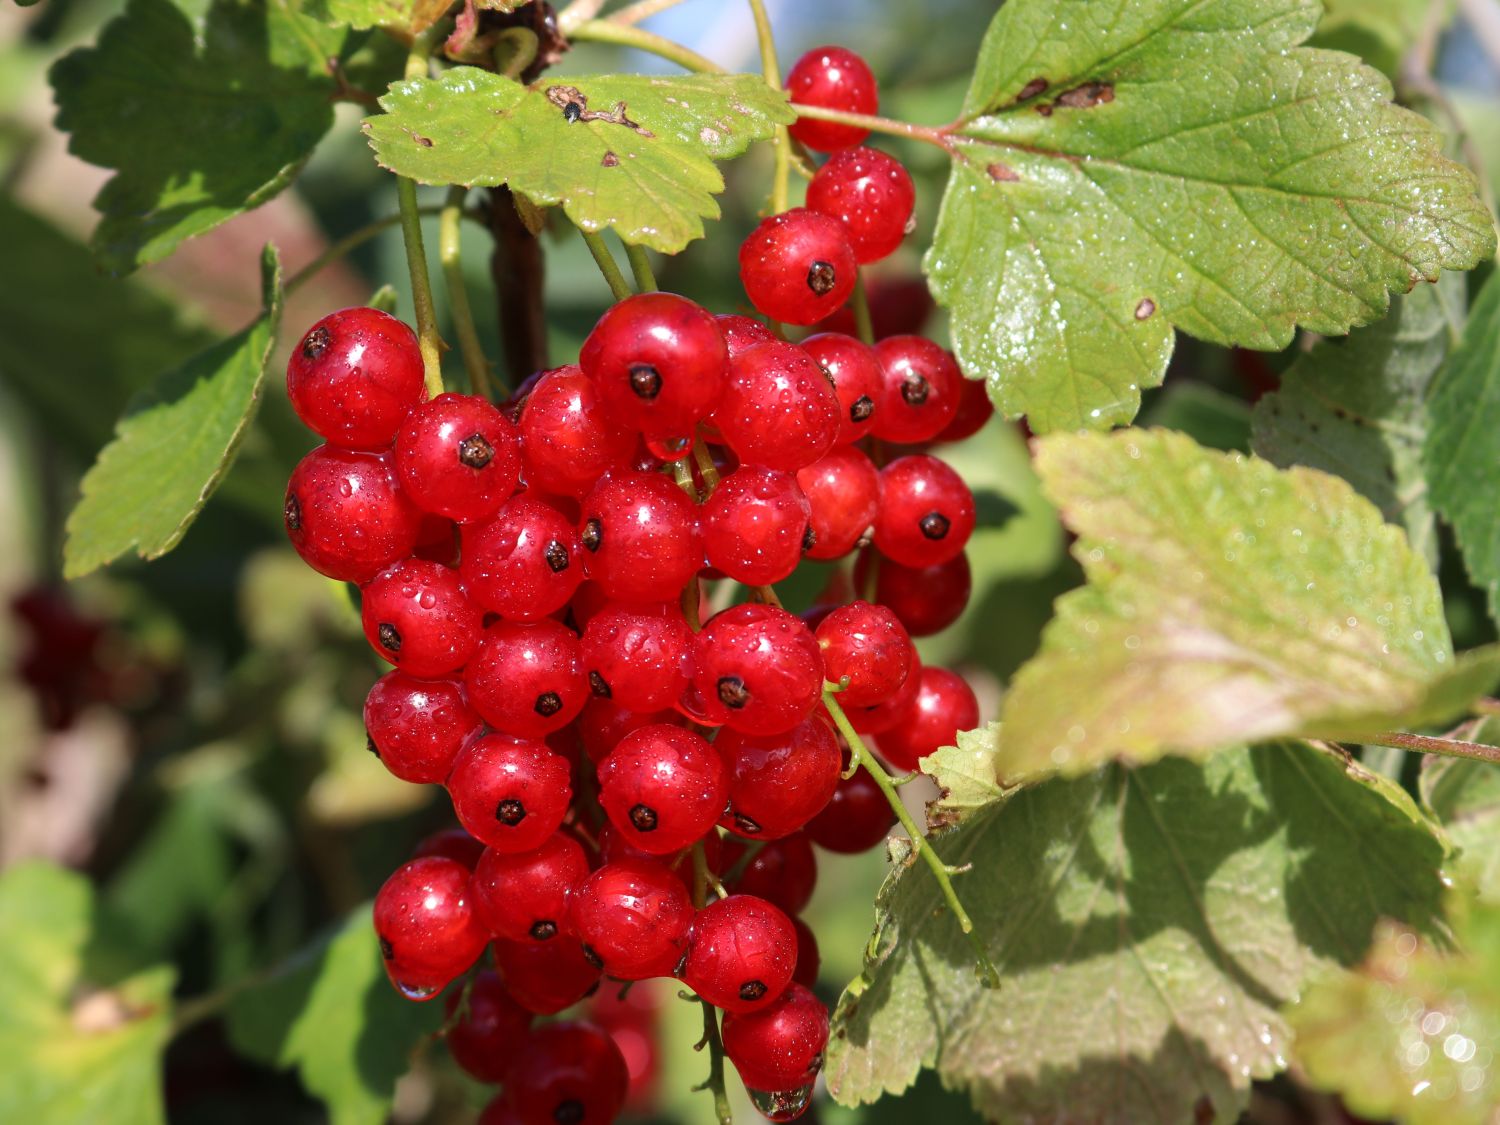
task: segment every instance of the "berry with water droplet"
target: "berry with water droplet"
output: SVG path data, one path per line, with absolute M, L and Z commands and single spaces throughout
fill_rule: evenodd
M 955 360 L 949 352 L 926 338 L 913 335 L 890 336 L 875 344 L 874 351 L 881 373 L 881 386 L 872 433 L 883 440 L 905 444 L 924 442 L 935 438 L 955 417 L 961 397 L 964 380 Z
M 878 110 L 878 87 L 873 73 L 862 57 L 846 48 L 831 45 L 814 48 L 802 55 L 787 74 L 785 85 L 792 103 L 870 116 Z M 790 134 L 802 144 L 819 151 L 831 152 L 859 144 L 869 135 L 869 129 L 802 116 L 789 127 Z
M 839 405 L 840 427 L 837 440 L 840 445 L 852 444 L 868 435 L 874 425 L 883 385 L 882 373 L 873 349 L 853 337 L 839 333 L 820 333 L 803 341 L 800 346 L 819 365 L 833 385 Z
M 680 976 L 683 981 L 703 999 L 727 1012 L 747 1012 L 772 1004 L 791 982 L 796 960 L 796 932 L 785 912 L 765 900 L 749 894 L 735 894 L 707 905 L 696 914 L 686 961 Z
M 490 725 L 503 732 L 522 738 L 540 738 L 564 727 L 579 713 L 590 694 L 576 634 L 557 621 L 545 619 L 531 623 L 501 621 L 487 628 L 476 653 L 465 669 L 465 682 L 471 705 Z
M 498 1083 L 504 1079 L 510 1060 L 526 1041 L 534 1016 L 513 999 L 496 973 L 489 970 L 482 970 L 475 975 L 467 993 L 467 1009 L 455 1019 L 465 995 L 460 989 L 450 993 L 446 1000 L 446 1010 L 450 1022 L 444 1038 L 450 1053 L 461 1068 L 481 1082 Z
M 838 743 L 825 717 L 820 713 L 807 718 L 788 731 L 769 735 L 750 735 L 731 729 L 722 730 L 713 744 L 726 765 L 729 806 L 720 823 L 734 833 L 753 839 L 774 840 L 796 832 L 825 807 L 835 791 L 841 767 Z
M 765 218 L 740 246 L 739 258 L 740 279 L 754 308 L 775 321 L 800 325 L 814 324 L 843 305 L 852 293 L 858 268 L 846 229 L 836 220 L 807 208 L 796 208 Z
M 748 1088 L 768 1092 L 797 1090 L 811 1083 L 820 1068 L 829 1033 L 828 1011 L 811 991 L 793 982 L 770 1004 L 748 1012 L 728 1012 L 724 1018 L 722 1032 L 725 1054 L 735 1065 Z
M 856 146 L 834 153 L 814 175 L 808 187 L 806 206 L 837 220 L 844 226 L 857 261 L 863 265 L 883 259 L 895 251 L 910 227 L 915 200 L 914 185 L 904 166 L 893 157 L 874 149 Z
M 711 830 L 725 806 L 728 788 L 722 761 L 711 745 L 701 736 L 675 725 L 660 724 L 641 728 L 626 735 L 598 767 L 600 802 L 619 834 L 632 845 L 653 855 L 665 855 L 685 848 Z
M 745 465 L 723 478 L 702 508 L 703 542 L 708 563 L 730 578 L 747 585 L 770 585 L 788 578 L 816 539 L 811 533 L 810 507 L 793 474 L 756 465 Z
M 810 523 L 814 533 L 814 543 L 807 553 L 809 558 L 824 560 L 842 558 L 873 534 L 873 526 L 878 510 L 880 494 L 880 478 L 875 466 L 864 452 L 851 446 L 839 446 L 820 459 L 797 473 L 798 484 L 809 501 Z
M 365 636 L 378 655 L 414 676 L 432 679 L 461 669 L 477 647 L 481 633 L 481 615 L 465 595 L 457 573 L 441 564 L 408 558 L 384 570 L 363 587 L 361 613 Z
M 391 564 L 409 555 L 416 543 L 422 517 L 420 511 L 400 489 L 389 456 L 346 451 L 327 445 L 312 450 L 292 471 L 284 503 L 284 519 L 290 541 L 304 562 L 317 572 L 340 581 L 364 583 Z
M 663 864 L 624 857 L 600 867 L 574 892 L 570 912 L 570 929 L 583 942 L 585 955 L 606 974 L 624 981 L 671 975 L 685 952 L 693 917 L 692 901 L 682 881 Z
M 443 783 L 447 778 L 464 743 L 482 728 L 481 718 L 468 706 L 461 684 L 454 680 L 420 680 L 400 670 L 387 673 L 372 687 L 365 702 L 363 714 L 370 749 L 394 776 L 413 783 Z
M 557 508 L 527 492 L 510 499 L 489 521 L 464 527 L 460 572 L 466 589 L 476 604 L 511 621 L 537 621 L 564 607 L 583 580 L 582 549 L 572 520 Z
M 881 500 L 875 523 L 875 545 L 883 555 L 905 566 L 918 568 L 939 565 L 961 553 L 975 527 L 974 496 L 959 474 L 944 462 L 927 455 L 912 455 L 891 462 L 881 472 Z
M 390 446 L 404 418 L 425 396 L 423 362 L 415 333 L 405 323 L 375 308 L 357 307 L 337 311 L 320 319 L 293 349 L 288 362 L 287 387 L 291 405 L 304 423 L 331 444 L 342 448 L 379 451 Z
M 589 701 L 575 722 L 575 728 L 585 753 L 597 766 L 627 734 L 646 726 L 665 723 L 677 725 L 684 725 L 687 718 L 675 711 L 636 712 L 621 707 L 611 699 L 597 696 Z
M 847 682 L 839 696 L 839 704 L 845 708 L 875 705 L 897 693 L 903 686 L 916 661 L 915 652 L 909 635 L 894 613 L 887 607 L 857 601 L 832 611 L 817 627 L 816 636 L 823 655 L 826 679 L 834 683 Z
M 575 364 L 545 372 L 524 400 L 519 417 L 525 478 L 531 487 L 577 497 L 585 495 L 604 472 L 624 467 L 634 450 L 636 438 L 606 406 L 598 387 Z
M 589 865 L 584 849 L 573 836 L 561 831 L 552 833 L 537 849 L 518 853 L 487 848 L 476 867 L 473 882 L 476 912 L 481 922 L 496 936 L 511 941 L 548 941 L 557 937 L 567 917 L 569 895 L 588 875 Z
M 809 715 L 821 696 L 824 669 L 816 640 L 801 619 L 779 608 L 756 604 L 745 604 L 728 608 L 710 619 L 695 639 L 693 684 L 708 721 L 750 734 L 775 734 L 792 729 Z
M 424 511 L 463 523 L 491 518 L 516 488 L 521 462 L 516 428 L 496 407 L 476 396 L 446 393 L 413 410 L 403 424 L 396 441 L 395 459 L 403 488 Z
M 472 965 L 482 951 L 489 938 L 473 913 L 469 871 L 462 863 L 443 857 L 427 857 L 407 862 L 388 878 L 376 896 L 372 915 L 386 972 L 397 988 L 410 999 L 428 1000 Z
M 839 435 L 839 402 L 830 381 L 812 357 L 795 345 L 774 341 L 749 348 L 733 359 L 724 391 L 712 420 L 741 463 L 792 472 L 811 464 L 833 447 Z
M 580 534 L 586 576 L 599 584 L 610 599 L 639 602 L 663 602 L 675 598 L 704 563 L 696 505 L 664 474 L 623 471 L 607 475 L 598 482 L 583 504 Z
M 572 795 L 568 760 L 550 750 L 544 743 L 495 734 L 476 739 L 460 754 L 446 783 L 458 820 L 469 833 L 496 850 L 513 853 L 528 852 L 540 847 L 560 826 Z
M 609 602 L 591 617 L 581 639 L 581 652 L 593 695 L 614 701 L 617 706 L 638 712 L 651 712 L 670 707 L 688 684 L 693 636 L 678 604 Z

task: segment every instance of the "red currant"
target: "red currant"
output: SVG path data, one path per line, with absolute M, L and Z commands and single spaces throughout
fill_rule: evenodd
M 463 744 L 483 726 L 478 715 L 469 707 L 460 684 L 453 680 L 420 680 L 402 671 L 393 671 L 380 678 L 367 695 L 363 713 L 369 748 L 395 777 L 413 783 L 444 783 Z
M 829 1033 L 828 1011 L 810 990 L 798 984 L 791 984 L 772 1004 L 750 1012 L 725 1014 L 722 1031 L 725 1052 L 749 1089 L 770 1092 L 793 1091 L 812 1084 L 820 1068 Z
M 570 892 L 588 876 L 589 864 L 582 845 L 569 834 L 559 831 L 546 838 L 538 848 L 525 852 L 503 852 L 492 848 L 486 849 L 475 870 L 473 885 L 475 910 L 480 921 L 497 937 L 512 941 L 546 941 L 555 938 L 566 919 Z
M 883 376 L 873 350 L 857 339 L 840 333 L 821 333 L 804 340 L 800 346 L 817 362 L 834 386 L 839 405 L 840 419 L 838 444 L 851 444 L 868 435 L 874 424 L 878 401 L 882 393 Z
M 364 583 L 388 566 L 412 553 L 421 524 L 421 513 L 400 489 L 389 457 L 347 451 L 324 445 L 310 452 L 292 472 L 285 499 L 284 520 L 291 542 L 303 560 L 316 571 L 337 580 Z
M 472 871 L 477 864 L 485 849 L 483 844 L 462 830 L 456 828 L 439 831 L 424 838 L 413 851 L 411 858 L 415 859 L 432 856 L 446 857 L 462 863 Z
M 412 552 L 413 557 L 452 568 L 459 566 L 459 526 L 447 518 L 423 514 L 417 540 Z
M 319 320 L 293 350 L 288 363 L 287 384 L 291 405 L 304 423 L 332 445 L 350 449 L 381 450 L 390 446 L 406 414 L 424 398 L 424 367 L 415 333 L 397 318 L 372 308 L 355 307 L 335 312 Z
M 728 608 L 710 619 L 695 639 L 693 689 L 708 721 L 750 734 L 774 734 L 790 730 L 807 717 L 822 695 L 823 667 L 817 643 L 801 620 L 784 610 L 759 604 L 744 604 Z
M 979 431 L 995 412 L 984 380 L 963 379 L 958 406 L 953 419 L 933 440 L 948 443 L 956 442 L 966 439 Z
M 672 854 L 658 855 L 637 847 L 628 840 L 612 822 L 606 821 L 599 830 L 599 846 L 601 862 L 607 864 L 626 859 L 654 862 L 664 866 L 678 878 L 691 896 L 694 890 L 695 870 L 693 855 L 694 846 L 702 844 L 707 868 L 710 872 L 719 873 L 724 849 L 721 837 L 716 832 L 708 832 L 691 846 Z
M 737 893 L 758 896 L 790 914 L 800 913 L 809 903 L 817 880 L 816 858 L 811 843 L 804 833 L 798 832 L 778 840 L 768 841 L 756 852 L 738 875 L 727 885 Z M 722 863 L 725 871 L 731 871 L 750 845 L 731 836 L 724 842 Z
M 619 706 L 638 712 L 652 712 L 672 706 L 689 682 L 693 636 L 677 603 L 633 603 L 609 602 L 591 618 L 581 640 L 581 651 L 593 694 L 612 700 Z
M 482 616 L 466 597 L 456 572 L 436 563 L 406 558 L 383 571 L 363 587 L 361 614 L 366 638 L 378 654 L 412 676 L 431 678 L 455 672 L 467 662 L 479 643 Z
M 703 507 L 702 520 L 704 545 L 708 563 L 728 577 L 747 585 L 770 585 L 788 578 L 815 540 L 811 527 L 809 505 L 793 474 L 757 466 L 743 466 L 722 480 Z
M 848 682 L 838 698 L 842 706 L 872 706 L 896 694 L 904 684 L 915 662 L 915 654 L 910 637 L 894 613 L 887 607 L 857 601 L 833 611 L 817 627 L 816 636 L 821 647 L 827 679 L 836 683 L 848 676 Z
M 796 932 L 786 914 L 771 903 L 751 895 L 736 894 L 704 906 L 695 917 L 686 962 L 680 976 L 701 998 L 728 1012 L 746 1012 L 769 1005 L 785 990 L 793 975 L 796 952 Z
M 576 635 L 570 629 L 554 620 L 546 619 L 532 623 L 497 622 L 486 629 L 478 650 L 465 669 L 465 681 L 471 705 L 493 728 L 518 737 L 538 739 L 569 724 L 577 715 L 590 695 Z
M 536 1027 L 521 1050 L 513 1057 L 505 1080 L 506 1100 L 524 1125 L 609 1125 L 622 1110 L 630 1079 L 624 1059 L 610 1034 L 584 1022 L 557 1022 Z
M 865 770 L 861 769 L 850 778 L 841 780 L 826 808 L 809 822 L 806 831 L 812 841 L 825 849 L 842 854 L 863 853 L 883 841 L 896 820 L 895 814 L 881 789 Z
M 727 728 L 719 734 L 714 744 L 724 762 L 729 780 L 728 809 L 723 811 L 722 826 L 741 835 L 758 839 L 776 839 L 797 831 L 826 806 L 838 782 L 841 768 L 838 742 L 821 713 L 805 719 L 788 732 L 771 735 L 747 735 Z
M 523 462 L 528 483 L 535 487 L 578 497 L 585 495 L 599 477 L 607 471 L 623 466 L 634 451 L 636 436 L 616 423 L 604 403 L 597 386 L 574 364 L 546 372 L 530 392 L 521 408 L 519 425 L 523 440 Z
M 894 251 L 910 228 L 915 200 L 915 190 L 910 175 L 898 160 L 880 151 L 861 147 L 845 149 L 833 154 L 814 176 L 808 187 L 806 203 L 809 208 L 836 219 L 844 225 L 857 261 L 864 265 L 885 258 Z
M 881 755 L 897 769 L 910 772 L 919 768 L 920 759 L 932 754 L 942 747 L 955 745 L 957 732 L 971 730 L 979 726 L 979 708 L 974 692 L 960 676 L 946 669 L 928 666 L 921 669 L 918 693 L 893 726 L 878 736 Z
M 878 108 L 878 90 L 876 80 L 867 63 L 856 53 L 840 46 L 822 46 L 809 51 L 799 58 L 787 75 L 786 88 L 793 103 L 866 115 L 874 114 Z M 809 148 L 829 152 L 859 144 L 868 136 L 869 131 L 859 127 L 801 117 L 790 128 L 791 136 Z
M 475 740 L 458 756 L 447 785 L 459 823 L 471 834 L 494 849 L 511 853 L 529 852 L 541 846 L 560 827 L 572 795 L 569 764 L 565 758 L 551 751 L 545 744 L 501 735 L 490 735 Z
M 615 472 L 601 479 L 585 500 L 580 531 L 586 576 L 598 583 L 609 598 L 623 601 L 660 602 L 675 598 L 703 564 L 703 552 L 695 504 L 670 479 L 661 473 Z
M 539 1015 L 552 1015 L 572 1006 L 597 989 L 601 975 L 599 969 L 585 957 L 581 943 L 571 935 L 563 934 L 547 942 L 515 942 L 496 940 L 492 947 L 493 958 L 498 972 L 514 999 L 526 1009 Z
M 852 446 L 840 446 L 796 474 L 798 482 L 808 500 L 814 541 L 806 556 L 813 559 L 830 560 L 844 557 L 873 534 L 873 526 L 879 508 L 880 480 L 878 472 L 866 454 Z
M 598 767 L 600 803 L 621 835 L 634 846 L 657 856 L 679 851 L 711 831 L 726 805 L 727 785 L 723 763 L 710 744 L 699 735 L 675 725 L 664 724 L 644 727 L 626 735 Z
M 518 432 L 496 407 L 478 397 L 447 392 L 410 412 L 396 440 L 395 458 L 402 486 L 422 510 L 463 523 L 489 519 L 515 490 L 520 468 Z
M 899 688 L 892 694 L 872 705 L 850 705 L 845 707 L 846 713 L 856 731 L 862 734 L 882 733 L 894 726 L 915 699 L 919 689 L 921 664 L 913 650 L 910 670 Z
M 907 335 L 889 337 L 877 343 L 874 349 L 882 380 L 873 429 L 874 436 L 888 441 L 905 444 L 924 442 L 935 438 L 955 417 L 962 393 L 963 375 L 949 352 L 924 337 Z
M 481 1082 L 498 1083 L 504 1079 L 511 1058 L 526 1040 L 534 1016 L 512 998 L 497 974 L 487 969 L 476 974 L 467 992 L 467 1006 L 463 1016 L 454 1019 L 464 995 L 461 990 L 450 993 L 445 1003 L 450 1023 L 445 1037 L 450 1053 L 462 1069 Z
M 624 981 L 671 975 L 686 951 L 694 910 L 682 881 L 661 863 L 622 858 L 599 868 L 574 892 L 570 915 L 571 929 L 584 944 L 585 954 L 608 975 Z
M 827 376 L 810 356 L 795 345 L 776 341 L 751 347 L 730 362 L 729 377 L 713 420 L 724 440 L 743 463 L 794 472 L 816 461 L 833 447 L 839 433 L 839 401 Z
M 797 962 L 793 978 L 794 983 L 808 989 L 813 989 L 817 982 L 821 963 L 821 959 L 816 937 L 811 928 L 800 918 L 793 916 L 792 922 L 797 934 Z
M 567 604 L 583 580 L 583 559 L 574 523 L 560 510 L 528 493 L 515 496 L 499 510 L 491 521 L 464 527 L 461 571 L 464 586 L 475 603 L 510 620 L 533 621 L 550 615 Z
M 375 898 L 373 917 L 385 969 L 395 987 L 409 999 L 424 1000 L 432 998 L 451 981 L 468 969 L 482 952 L 488 937 L 474 915 L 470 893 L 470 872 L 462 863 L 442 857 L 427 857 L 407 862 L 388 878 Z
M 743 241 L 739 253 L 740 279 L 754 308 L 773 320 L 798 325 L 811 325 L 841 307 L 852 293 L 858 267 L 846 230 L 837 220 L 806 208 L 796 208 L 768 217 Z
M 585 752 L 596 765 L 604 760 L 625 735 L 646 726 L 664 723 L 682 725 L 687 720 L 675 711 L 637 712 L 622 708 L 612 700 L 602 697 L 594 697 L 586 705 L 575 723 L 579 739 Z
M 912 637 L 930 636 L 940 632 L 958 620 L 968 603 L 971 591 L 971 571 L 966 555 L 961 553 L 944 563 L 922 568 L 910 568 L 880 557 L 873 551 L 865 551 L 857 560 L 854 578 L 856 588 L 865 589 L 869 566 L 876 566 L 875 600 L 892 609 Z
M 755 345 L 777 340 L 776 335 L 761 322 L 750 317 L 734 314 L 722 314 L 715 317 L 726 345 L 727 355 L 730 360 L 742 352 Z
M 918 568 L 943 564 L 962 552 L 975 526 L 974 496 L 959 474 L 945 463 L 929 455 L 913 455 L 894 460 L 881 471 L 881 501 L 875 523 L 875 545 L 883 555 L 903 565 Z

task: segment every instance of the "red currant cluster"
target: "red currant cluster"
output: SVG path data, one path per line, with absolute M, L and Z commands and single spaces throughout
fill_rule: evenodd
M 394 668 L 371 689 L 364 711 L 370 748 L 397 778 L 446 786 L 462 830 L 429 842 L 383 885 L 374 922 L 390 979 L 411 999 L 434 997 L 492 946 L 494 966 L 450 997 L 449 1047 L 466 1071 L 505 1086 L 485 1122 L 606 1123 L 622 1107 L 628 1070 L 608 1034 L 585 1022 L 532 1023 L 576 1004 L 600 983 L 675 976 L 723 1013 L 723 1049 L 766 1111 L 786 1118 L 805 1105 L 828 1035 L 828 1013 L 811 991 L 819 961 L 814 935 L 799 918 L 817 879 L 813 844 L 848 853 L 877 845 L 895 820 L 885 793 L 866 771 L 841 779 L 849 755 L 823 701 L 830 686 L 854 731 L 877 735 L 881 756 L 902 771 L 979 721 L 974 694 L 954 672 L 920 665 L 911 639 L 951 624 L 969 596 L 965 546 L 976 520 L 972 494 L 951 467 L 919 450 L 887 459 L 888 448 L 967 437 L 988 415 L 947 351 L 920 336 L 892 336 L 871 347 L 845 334 L 821 333 L 794 344 L 748 316 L 716 316 L 679 295 L 649 292 L 614 304 L 587 337 L 576 364 L 538 374 L 502 406 L 451 392 L 426 400 L 418 340 L 404 324 L 374 309 L 346 309 L 318 321 L 292 352 L 289 395 L 301 419 L 326 440 L 294 470 L 286 496 L 285 523 L 296 550 L 319 573 L 360 585 L 365 636 Z M 858 265 L 889 254 L 910 222 L 912 183 L 898 162 L 857 144 L 860 131 L 802 119 L 795 130 L 805 144 L 838 151 L 812 179 L 808 207 L 768 218 L 741 248 L 742 279 L 755 307 L 780 322 L 812 324 L 846 302 Z M 850 600 L 842 574 L 817 608 L 800 617 L 781 609 L 770 589 L 806 559 L 838 560 L 863 548 L 852 581 L 874 601 Z M 859 59 L 831 48 L 809 54 L 789 77 L 798 98 L 812 104 L 832 72 L 869 76 Z M 707 613 L 743 586 L 753 600 Z

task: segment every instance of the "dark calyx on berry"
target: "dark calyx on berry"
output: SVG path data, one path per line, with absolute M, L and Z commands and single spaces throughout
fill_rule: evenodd
M 381 755 L 379 750 L 372 735 L 367 732 L 367 750 L 379 760 Z
M 591 689 L 594 695 L 604 698 L 612 698 L 611 688 L 598 671 L 590 670 L 589 677 Z
M 513 827 L 521 823 L 527 816 L 526 808 L 520 800 L 512 798 L 508 798 L 499 802 L 496 811 L 496 819 L 505 825 Z
M 286 500 L 284 511 L 284 519 L 287 527 L 292 531 L 299 531 L 302 525 L 301 506 L 298 498 L 294 495 L 289 495 Z
M 752 980 L 744 983 L 738 988 L 738 993 L 741 999 L 747 1002 L 753 1002 L 763 998 L 768 990 L 766 985 L 758 980 Z
M 581 951 L 584 957 L 590 964 L 596 968 L 602 969 L 604 965 L 603 959 L 599 955 L 591 946 L 586 943 L 581 943 Z
M 659 394 L 662 387 L 662 377 L 655 367 L 649 364 L 632 364 L 629 369 L 629 380 L 632 391 L 638 397 L 645 400 L 654 400 Z
M 580 540 L 583 547 L 591 552 L 597 552 L 602 542 L 602 526 L 598 518 L 590 518 L 586 523 L 580 535 Z
M 319 325 L 309 332 L 304 339 L 301 350 L 304 357 L 311 360 L 317 358 L 326 350 L 332 339 L 331 331 L 325 326 Z
M 555 573 L 560 573 L 569 567 L 569 555 L 566 547 L 560 541 L 552 540 L 544 550 L 544 558 L 549 568 Z
M 584 1119 L 585 1110 L 581 1100 L 569 1098 L 560 1102 L 553 1111 L 553 1117 L 558 1125 L 581 1125 Z
M 402 640 L 399 630 L 392 623 L 380 623 L 378 627 L 378 637 L 381 647 L 393 653 L 398 653 L 402 646 Z
M 837 272 L 833 264 L 825 260 L 818 259 L 813 261 L 809 267 L 807 277 L 807 283 L 812 292 L 819 296 L 823 296 L 832 291 L 837 284 Z
M 549 691 L 543 693 L 537 697 L 534 707 L 535 712 L 544 717 L 548 717 L 557 713 L 562 709 L 563 703 L 558 693 Z
M 557 934 L 557 926 L 555 922 L 550 920 L 538 920 L 532 924 L 528 932 L 533 940 L 542 941 L 549 940 Z
M 725 706 L 735 709 L 741 709 L 749 702 L 750 694 L 743 680 L 737 676 L 723 676 L 717 682 L 717 693 L 720 700 Z
M 379 947 L 383 959 L 388 961 L 394 959 L 394 949 L 390 941 L 384 937 L 379 937 Z
M 925 404 L 930 394 L 930 386 L 925 377 L 914 372 L 908 372 L 903 380 L 900 391 L 902 399 L 907 403 L 914 406 L 919 406 Z
M 925 537 L 931 540 L 941 540 L 948 534 L 952 522 L 945 516 L 935 511 L 929 513 L 922 518 L 919 523 L 920 530 Z
M 736 811 L 732 814 L 737 831 L 749 835 L 759 834 L 762 830 L 760 824 L 748 816 Z
M 873 414 L 875 404 L 869 395 L 862 395 L 850 405 L 849 415 L 853 422 L 862 422 L 866 420 Z
M 810 522 L 805 529 L 801 542 L 803 552 L 809 551 L 816 545 L 817 539 L 816 533 Z
M 494 448 L 482 434 L 476 433 L 458 443 L 458 457 L 461 463 L 472 469 L 482 469 L 489 465 L 494 456 Z
M 654 831 L 658 823 L 658 817 L 656 811 L 647 806 L 639 803 L 630 808 L 629 817 L 633 826 L 639 831 L 644 832 Z

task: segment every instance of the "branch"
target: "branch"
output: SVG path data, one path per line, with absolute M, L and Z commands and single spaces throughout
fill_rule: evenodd
M 689 71 L 700 73 L 726 73 L 723 67 L 686 47 L 662 36 L 631 26 L 625 26 L 606 21 L 591 20 L 575 26 L 570 33 L 572 39 L 605 43 L 635 48 L 671 61 Z
M 1400 732 L 1382 732 L 1362 739 L 1367 744 L 1393 748 L 1413 752 L 1482 761 L 1500 765 L 1500 748 L 1468 741 Z

